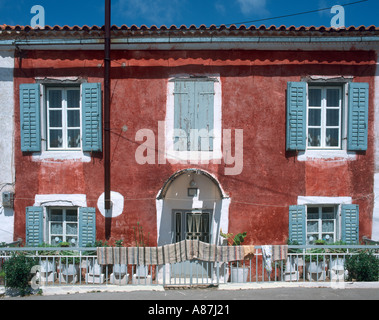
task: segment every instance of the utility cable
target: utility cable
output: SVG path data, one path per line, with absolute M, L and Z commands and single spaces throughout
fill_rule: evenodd
M 326 8 L 318 9 L 313 10 L 296 13 L 279 16 L 267 18 L 259 19 L 255 20 L 251 20 L 242 22 L 237 22 L 228 24 L 224 24 L 227 26 L 234 25 L 239 25 L 243 24 L 259 22 L 263 21 L 272 20 L 283 18 L 291 17 L 295 16 L 302 15 L 319 12 L 329 10 L 333 8 L 334 7 L 330 7 Z M 369 1 L 370 0 L 362 0 L 358 1 L 349 3 L 341 4 L 341 6 L 348 6 Z M 219 26 L 216 27 L 220 27 L 220 24 Z

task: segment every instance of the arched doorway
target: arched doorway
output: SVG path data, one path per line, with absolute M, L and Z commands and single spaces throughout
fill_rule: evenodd
M 157 196 L 157 223 L 158 245 L 163 245 L 177 242 L 186 239 L 196 239 L 214 244 L 221 244 L 221 240 L 219 234 L 221 228 L 224 233 L 228 231 L 229 208 L 230 200 L 223 190 L 220 184 L 214 176 L 203 170 L 191 168 L 179 171 L 172 175 L 164 184 Z

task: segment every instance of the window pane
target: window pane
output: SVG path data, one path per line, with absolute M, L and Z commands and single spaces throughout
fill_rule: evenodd
M 62 136 L 62 130 L 50 130 L 50 148 L 61 148 L 63 143 Z
M 335 242 L 334 238 L 334 234 L 332 233 L 328 234 L 322 234 L 322 238 L 325 240 L 326 240 L 327 243 L 331 243 Z
M 324 221 L 323 219 L 322 224 L 322 232 L 334 232 L 334 221 L 332 220 L 333 221 L 328 220 Z
M 337 147 L 339 146 L 339 129 L 326 129 L 326 146 Z
M 67 110 L 68 123 L 68 127 L 80 127 L 80 111 L 78 110 L 69 110 L 68 112 Z
M 335 211 L 334 207 L 323 207 L 322 210 L 322 219 L 335 219 Z
M 62 91 L 60 90 L 49 90 L 49 108 L 61 108 L 62 106 Z
M 54 234 L 63 234 L 63 225 L 62 223 L 58 223 L 54 222 L 55 223 L 51 223 L 51 233 Z
M 76 209 L 74 210 L 67 210 L 66 213 L 66 220 L 69 221 L 77 221 L 77 211 Z
M 74 129 L 72 130 L 68 130 L 68 147 L 71 148 L 79 148 L 80 146 L 80 129 Z
M 320 146 L 320 144 L 321 136 L 320 138 L 321 133 L 321 129 L 317 128 L 309 128 L 308 131 L 308 146 Z
M 62 127 L 62 112 L 59 110 L 53 110 L 55 111 L 50 110 L 49 113 L 49 123 L 50 127 Z
M 340 90 L 338 89 L 327 89 L 327 107 L 337 107 L 339 106 L 340 94 Z
M 326 125 L 329 126 L 339 126 L 339 118 L 340 110 L 338 109 L 327 109 L 327 114 Z
M 319 238 L 317 234 L 310 234 L 312 235 L 307 235 L 307 241 L 308 243 L 312 243 Z
M 67 107 L 70 108 L 79 108 L 80 106 L 80 94 L 79 90 L 68 90 L 67 93 Z
M 321 106 L 321 89 L 309 89 L 309 106 Z
M 309 109 L 309 115 L 308 124 L 311 126 L 321 126 L 321 109 Z
M 63 219 L 62 210 L 60 209 L 51 209 L 50 212 L 50 220 L 53 221 L 62 221 Z
M 78 230 L 77 229 L 77 223 L 67 223 L 66 226 L 66 234 L 69 235 L 77 235 Z
M 318 221 L 308 221 L 307 224 L 307 232 L 318 232 Z
M 68 236 L 66 239 L 67 242 L 70 243 L 70 246 L 73 247 L 77 245 L 78 241 L 76 236 Z
M 51 239 L 51 244 L 53 245 L 57 245 L 61 242 L 63 242 L 63 237 L 61 236 L 52 236 Z

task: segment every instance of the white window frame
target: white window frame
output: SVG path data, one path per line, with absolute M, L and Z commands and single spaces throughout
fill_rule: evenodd
M 222 154 L 221 144 L 222 136 L 222 103 L 221 99 L 222 95 L 221 88 L 221 80 L 220 75 L 209 74 L 205 74 L 200 76 L 203 79 L 214 79 L 214 104 L 213 147 L 213 151 L 176 151 L 174 147 L 174 119 L 175 99 L 174 95 L 175 83 L 175 79 L 181 80 L 182 79 L 190 79 L 190 75 L 176 75 L 169 78 L 167 92 L 167 101 L 165 125 L 165 157 L 174 163 L 191 161 L 191 163 L 207 163 L 211 160 L 222 160 Z
M 327 204 L 321 205 L 306 205 L 306 240 L 307 244 L 314 244 L 314 241 L 319 240 L 324 240 L 322 237 L 323 233 L 327 233 L 322 231 L 322 225 L 324 221 L 329 220 L 334 221 L 334 228 L 333 232 L 327 232 L 333 234 L 333 239 L 330 241 L 327 240 L 327 243 L 331 243 L 335 242 L 339 239 L 340 231 L 339 225 L 340 225 L 338 216 L 339 217 L 338 213 L 341 207 L 337 205 Z M 326 207 L 333 208 L 334 214 L 334 219 L 322 219 L 322 209 Z M 310 219 L 308 216 L 308 209 L 317 207 L 318 213 L 318 217 L 315 219 Z M 317 232 L 310 232 L 308 229 L 308 222 L 312 221 L 318 223 L 318 228 Z M 310 241 L 308 237 L 313 235 L 318 237 Z
M 344 123 L 344 114 L 346 113 L 344 110 L 343 92 L 344 92 L 342 85 L 337 85 L 331 86 L 330 84 L 326 85 L 320 85 L 308 84 L 307 97 L 307 137 L 307 149 L 312 150 L 341 150 L 343 145 L 342 128 L 347 126 L 345 121 Z M 326 146 L 326 129 L 327 131 L 326 119 L 327 109 L 339 110 L 339 126 L 331 127 L 329 126 L 328 128 L 338 129 L 339 135 L 338 146 Z M 339 107 L 327 107 L 327 96 L 326 94 L 328 89 L 338 89 L 340 93 Z M 320 146 L 309 146 L 309 129 L 313 128 L 320 128 Z M 309 93 L 311 89 L 317 89 L 321 90 L 321 107 L 311 106 L 310 105 Z M 309 125 L 309 114 L 311 109 L 317 109 L 321 110 L 321 126 L 313 126 Z
M 79 207 L 87 207 L 87 196 L 84 194 L 36 194 L 33 206 L 43 207 L 43 241 L 48 243 L 50 238 L 48 230 L 49 212 L 49 208 L 55 208 L 78 209 L 78 220 L 79 218 Z M 79 228 L 78 231 L 79 234 Z
M 77 247 L 79 243 L 79 212 L 78 207 L 49 207 L 47 210 L 47 231 L 48 243 L 52 245 L 52 237 L 56 236 L 57 237 L 62 237 L 62 242 L 69 242 L 71 247 Z M 53 235 L 51 229 L 51 224 L 57 221 L 52 221 L 51 217 L 53 209 L 54 210 L 61 210 L 62 212 L 62 227 L 63 231 L 62 234 L 57 234 Z M 77 226 L 77 231 L 76 235 L 68 235 L 67 232 L 67 224 L 76 224 Z M 77 215 L 77 217 L 76 221 L 67 221 L 67 210 L 75 210 Z M 76 241 L 77 242 L 73 243 L 67 240 L 70 237 L 76 237 Z
M 83 162 L 91 162 L 91 156 L 89 152 L 83 152 L 82 147 L 77 149 L 48 149 L 48 143 L 47 138 L 48 134 L 47 125 L 47 109 L 46 105 L 47 97 L 47 88 L 67 88 L 71 87 L 80 89 L 80 125 L 82 126 L 82 82 L 79 82 L 77 78 L 70 79 L 64 78 L 58 78 L 50 79 L 46 83 L 44 79 L 36 78 L 36 81 L 40 82 L 41 93 L 40 102 L 41 107 L 40 111 L 41 115 L 41 135 L 42 141 L 41 148 L 41 152 L 35 152 L 32 156 L 32 161 L 37 162 L 58 162 L 66 160 L 73 160 Z M 82 127 L 81 128 L 81 147 L 82 145 Z
M 44 100 L 45 110 L 44 114 L 46 121 L 46 128 L 45 132 L 46 140 L 46 150 L 51 151 L 80 151 L 82 148 L 82 115 L 81 94 L 81 90 L 80 86 L 71 86 L 63 85 L 61 86 L 46 87 L 46 96 Z M 50 130 L 54 130 L 54 127 L 50 128 L 50 122 L 49 111 L 60 110 L 62 111 L 62 147 L 58 147 L 56 148 L 50 147 Z M 73 127 L 69 129 L 80 129 L 80 147 L 75 148 L 68 146 L 68 116 L 67 114 L 69 110 L 75 111 L 79 111 L 80 116 L 79 117 L 79 127 Z M 62 92 L 62 109 L 55 109 L 57 108 L 50 109 L 49 91 L 58 90 Z M 67 103 L 67 91 L 74 90 L 79 91 L 79 108 L 68 108 Z
M 328 161 L 338 161 L 345 160 L 352 161 L 357 159 L 357 155 L 356 152 L 347 151 L 347 135 L 348 113 L 348 87 L 353 78 L 348 76 L 344 77 L 338 76 L 311 76 L 303 80 L 307 82 L 307 94 L 306 131 L 306 150 L 298 153 L 297 161 L 311 161 L 317 159 Z M 309 104 L 308 91 L 308 87 L 318 87 L 316 86 L 333 87 L 338 86 L 342 88 L 342 95 L 341 120 L 342 118 L 341 127 L 341 146 L 339 149 L 333 148 L 322 148 L 308 147 L 308 108 Z
M 312 196 L 298 196 L 297 205 L 305 205 L 306 215 L 307 213 L 308 206 L 316 207 L 319 206 L 329 206 L 327 207 L 336 206 L 336 236 L 335 241 L 340 241 L 342 236 L 342 223 L 341 225 L 342 220 L 341 216 L 342 212 L 341 207 L 344 204 L 352 204 L 352 197 L 334 197 Z M 307 231 L 307 215 L 306 218 L 306 242 L 308 242 Z

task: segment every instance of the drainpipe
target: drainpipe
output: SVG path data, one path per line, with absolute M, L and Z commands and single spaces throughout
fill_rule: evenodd
M 105 0 L 105 40 L 104 79 L 104 198 L 105 210 L 109 210 L 111 208 L 110 189 L 110 133 L 110 75 L 111 61 L 110 56 L 111 48 L 111 0 Z

